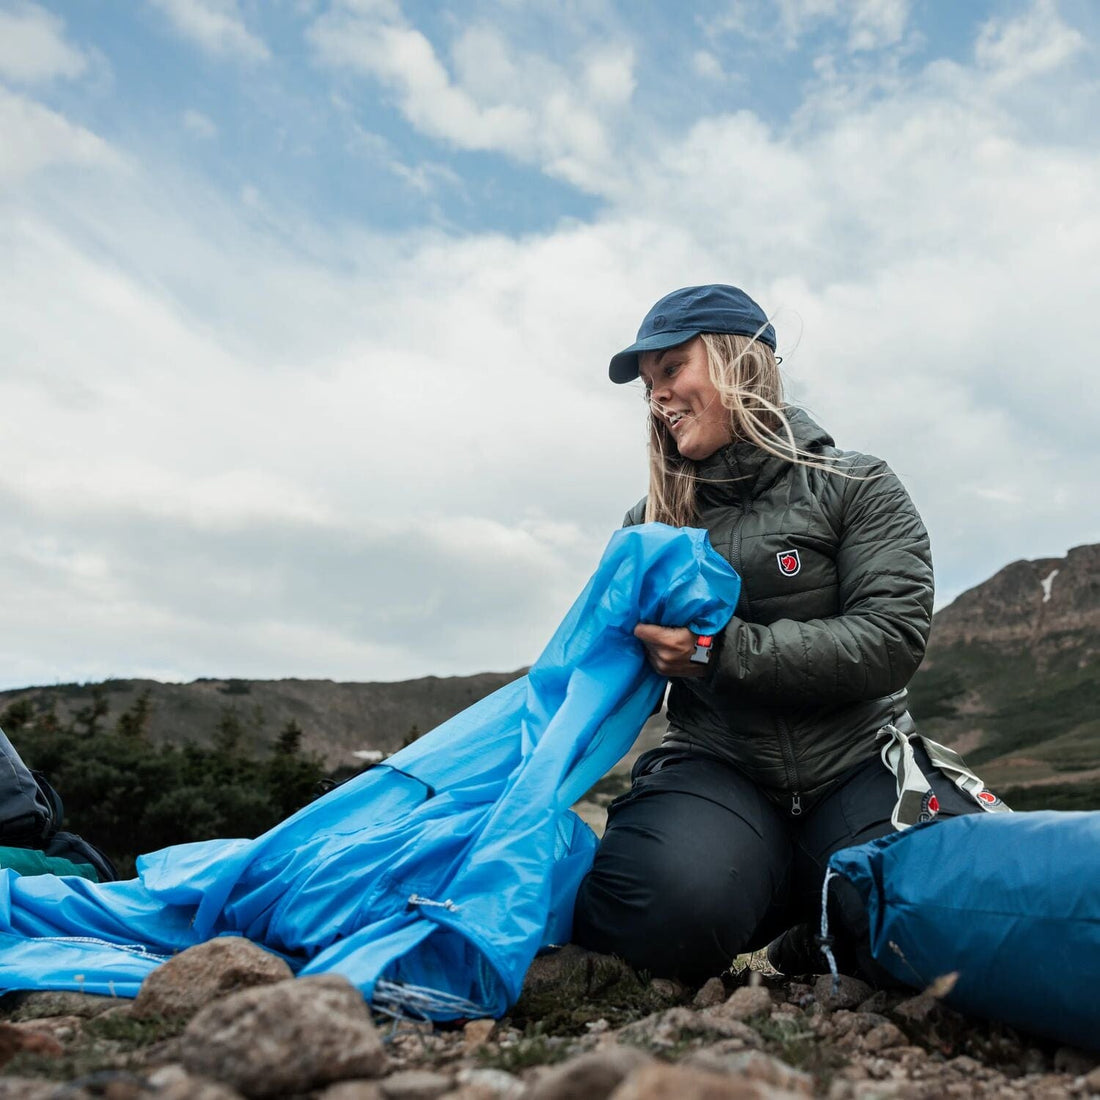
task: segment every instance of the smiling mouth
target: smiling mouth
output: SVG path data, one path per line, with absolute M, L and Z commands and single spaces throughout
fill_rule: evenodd
M 676 428 L 680 422 L 684 420 L 687 414 L 683 412 L 671 412 L 666 414 L 666 421 L 670 429 Z

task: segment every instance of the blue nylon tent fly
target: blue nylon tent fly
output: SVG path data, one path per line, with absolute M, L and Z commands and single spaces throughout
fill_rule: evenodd
M 174 952 L 219 935 L 242 935 L 284 956 L 297 973 L 341 972 L 378 1005 L 444 1020 L 471 1015 L 500 1016 L 518 996 L 526 969 L 540 946 L 568 940 L 575 891 L 591 863 L 597 839 L 568 808 L 627 751 L 664 688 L 631 631 L 640 620 L 683 627 L 712 636 L 727 623 L 737 602 L 740 580 L 700 531 L 653 524 L 624 529 L 613 536 L 593 576 L 526 677 L 477 703 L 380 765 L 337 788 L 254 840 L 215 840 L 175 846 L 139 858 L 137 879 L 105 884 L 52 876 L 24 877 L 0 870 L 0 989 L 51 988 L 134 996 L 144 976 Z

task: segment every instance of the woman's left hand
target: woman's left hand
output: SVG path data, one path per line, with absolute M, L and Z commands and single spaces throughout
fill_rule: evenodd
M 686 628 L 672 628 L 651 624 L 639 623 L 632 632 L 644 645 L 650 665 L 661 675 L 674 678 L 700 677 L 706 674 L 708 665 L 690 661 L 696 647 L 696 634 Z

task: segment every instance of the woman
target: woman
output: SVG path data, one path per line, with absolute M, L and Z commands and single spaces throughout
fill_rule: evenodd
M 773 329 L 759 305 L 734 286 L 714 285 L 679 289 L 659 301 L 645 318 L 634 343 L 611 359 L 610 378 L 619 384 L 641 378 L 649 401 L 650 490 L 625 521 L 701 526 L 743 579 L 736 615 L 709 648 L 688 630 L 641 624 L 635 631 L 653 667 L 671 680 L 664 743 L 637 761 L 631 791 L 613 804 L 596 862 L 578 894 L 573 939 L 586 947 L 616 954 L 649 973 L 697 981 L 726 970 L 737 954 L 773 943 L 768 958 L 787 973 L 818 969 L 823 960 L 807 923 L 818 920 L 824 867 L 833 851 L 889 832 L 905 819 L 973 812 L 980 804 L 932 767 L 906 709 L 906 685 L 921 663 L 932 617 L 933 577 L 927 532 L 905 489 L 881 460 L 841 449 L 805 412 L 784 404 Z M 898 776 L 882 762 L 887 744 Z

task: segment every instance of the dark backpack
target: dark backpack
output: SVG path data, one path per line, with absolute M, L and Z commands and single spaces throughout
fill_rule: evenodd
M 47 856 L 65 858 L 74 863 L 91 864 L 101 882 L 117 880 L 117 871 L 108 857 L 93 845 L 74 833 L 60 830 L 64 812 L 61 797 L 43 775 L 28 768 L 4 733 L 0 729 L 0 846 L 42 850 Z

